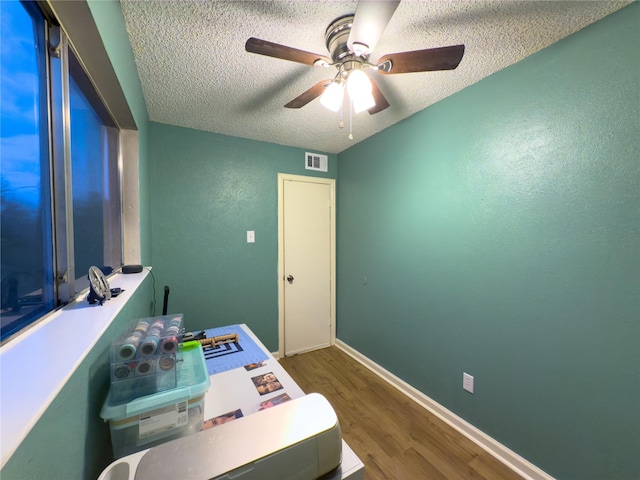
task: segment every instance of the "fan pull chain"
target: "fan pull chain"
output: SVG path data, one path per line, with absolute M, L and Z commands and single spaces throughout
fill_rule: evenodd
M 343 105 L 341 105 L 340 108 L 340 115 L 339 128 L 344 128 L 343 113 Z
M 352 119 L 353 103 L 350 99 L 349 106 L 350 104 L 349 113 L 349 133 L 348 138 L 349 140 L 353 140 L 352 127 Z

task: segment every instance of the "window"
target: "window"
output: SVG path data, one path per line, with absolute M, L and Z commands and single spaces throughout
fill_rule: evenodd
M 122 254 L 120 237 L 121 225 L 121 209 L 118 168 L 118 131 L 99 101 L 87 76 L 80 66 L 74 54 L 69 51 L 70 65 L 69 88 L 72 189 L 73 231 L 75 286 L 76 293 L 88 286 L 87 272 L 92 265 L 102 266 L 119 267 Z
M 52 310 L 67 303 L 88 286 L 87 271 L 91 265 L 119 268 L 122 264 L 121 203 L 119 165 L 119 131 L 61 30 L 51 15 L 41 11 L 35 2 L 1 2 L 1 54 L 2 66 L 0 88 L 1 120 L 0 124 L 1 158 L 0 182 L 1 270 L 1 335 L 4 340 Z

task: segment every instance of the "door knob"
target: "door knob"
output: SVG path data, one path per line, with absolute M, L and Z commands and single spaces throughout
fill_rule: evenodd
M 287 281 L 291 284 L 293 283 L 294 277 L 292 275 L 288 275 L 286 279 L 287 279 Z

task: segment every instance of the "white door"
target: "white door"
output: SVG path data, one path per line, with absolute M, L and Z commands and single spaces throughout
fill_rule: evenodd
M 286 356 L 329 346 L 333 343 L 335 336 L 335 318 L 334 229 L 335 222 L 334 203 L 335 180 L 322 178 L 279 175 L 280 207 L 279 211 L 280 235 L 280 280 L 280 349 Z

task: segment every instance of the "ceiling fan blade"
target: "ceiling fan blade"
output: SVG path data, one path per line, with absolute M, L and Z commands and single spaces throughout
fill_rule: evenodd
M 463 45 L 452 46 L 396 53 L 385 55 L 378 60 L 378 72 L 384 74 L 391 74 L 408 73 L 429 71 L 450 70 L 455 69 L 459 64 L 464 54 L 465 46 Z
M 313 100 L 321 95 L 325 91 L 326 87 L 332 83 L 333 79 L 328 79 L 319 82 L 285 105 L 286 108 L 300 108 L 304 106 Z
M 384 31 L 387 25 L 391 19 L 400 1 L 374 0 L 362 0 L 358 3 L 347 43 L 349 50 L 358 54 L 367 54 L 374 50 Z M 358 46 L 354 47 L 354 43 L 360 44 L 367 47 L 364 51 Z
M 245 48 L 247 52 L 268 56 L 300 63 L 313 66 L 330 66 L 331 60 L 327 57 L 322 55 L 293 48 L 264 40 L 251 37 L 246 41 Z
M 372 94 L 375 101 L 375 105 L 368 110 L 369 114 L 372 115 L 377 113 L 389 107 L 390 106 L 388 102 L 380 90 L 377 84 L 371 78 L 372 90 Z

